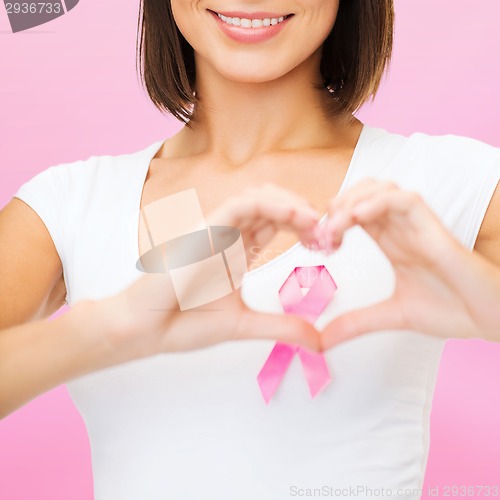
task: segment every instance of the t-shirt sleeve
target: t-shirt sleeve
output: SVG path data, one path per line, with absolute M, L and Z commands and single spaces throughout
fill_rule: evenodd
M 486 212 L 500 178 L 500 148 L 474 138 L 451 134 L 438 136 L 434 136 L 421 133 L 411 135 L 397 162 L 399 166 L 404 164 L 406 168 L 401 168 L 402 187 L 420 192 L 426 201 L 450 232 L 456 237 L 458 241 L 469 249 L 473 249 Z
M 64 224 L 65 204 L 66 194 L 63 183 L 63 165 L 52 166 L 42 171 L 20 186 L 14 197 L 20 199 L 30 206 L 37 214 L 43 222 L 47 229 L 55 245 L 57 251 L 63 263 L 64 257 Z
M 498 148 L 498 156 L 495 161 L 485 168 L 485 172 L 481 179 L 481 183 L 474 201 L 475 205 L 471 212 L 477 216 L 471 218 L 466 230 L 465 239 L 465 244 L 468 248 L 472 249 L 475 245 L 476 240 L 480 230 L 484 217 L 497 187 L 500 181 L 500 148 Z
M 62 264 L 63 276 L 66 287 L 65 304 L 70 303 L 70 296 L 67 273 L 68 267 L 67 217 L 68 211 L 68 202 L 71 198 L 71 167 L 73 163 L 54 165 L 40 172 L 19 187 L 14 196 L 29 205 L 38 215 L 46 227 L 54 243 Z

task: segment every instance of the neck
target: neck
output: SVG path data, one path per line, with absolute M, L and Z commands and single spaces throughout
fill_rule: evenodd
M 323 112 L 321 91 L 312 87 L 312 83 L 321 83 L 322 79 L 319 70 L 320 51 L 285 76 L 266 82 L 239 82 L 227 79 L 202 60 L 196 60 L 197 76 L 196 88 L 199 100 L 194 121 L 190 121 L 190 126 L 183 129 L 185 142 L 195 154 L 209 154 L 226 164 L 238 166 L 269 152 L 310 148 L 331 147 L 335 145 L 336 124 Z

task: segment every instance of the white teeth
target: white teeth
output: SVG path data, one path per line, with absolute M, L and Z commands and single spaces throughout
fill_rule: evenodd
M 221 20 L 230 25 L 240 26 L 243 28 L 258 28 L 264 26 L 276 25 L 286 19 L 289 16 L 281 16 L 278 18 L 252 19 L 233 17 L 229 17 L 216 13 Z

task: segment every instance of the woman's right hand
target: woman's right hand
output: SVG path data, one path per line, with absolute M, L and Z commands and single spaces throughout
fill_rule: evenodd
M 126 289 L 113 297 L 92 303 L 89 309 L 108 326 L 104 329 L 117 353 L 126 358 L 142 357 L 160 352 L 192 350 L 229 340 L 254 339 L 274 339 L 302 345 L 312 350 L 320 350 L 319 334 L 311 324 L 298 316 L 262 313 L 251 310 L 242 301 L 239 289 L 206 305 L 180 311 L 170 273 L 149 273 L 140 278 Z M 304 245 L 313 247 L 316 241 L 314 229 L 319 219 L 319 214 L 300 196 L 273 185 L 267 184 L 261 187 L 248 189 L 229 199 L 207 217 L 207 224 L 236 227 L 240 230 L 247 256 L 247 263 L 250 257 L 248 250 L 252 249 L 253 254 L 267 244 L 279 230 L 294 231 Z

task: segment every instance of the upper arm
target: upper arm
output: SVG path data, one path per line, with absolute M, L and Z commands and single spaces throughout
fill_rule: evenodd
M 492 197 L 482 223 L 474 249 L 476 251 L 498 266 L 500 267 L 500 184 L 498 184 Z
M 61 261 L 53 241 L 47 228 L 35 211 L 23 201 L 14 197 L 0 212 L 0 329 L 48 316 L 63 306 L 66 293 L 63 277 Z

